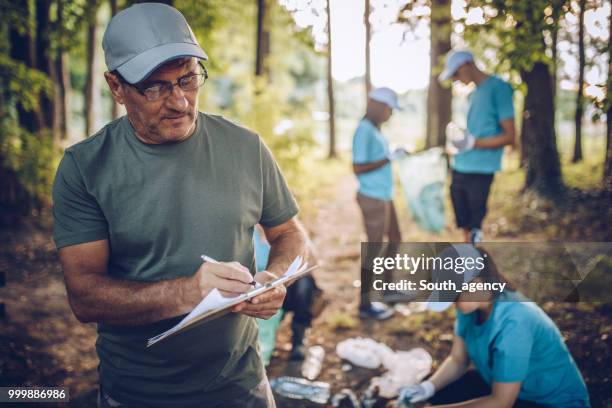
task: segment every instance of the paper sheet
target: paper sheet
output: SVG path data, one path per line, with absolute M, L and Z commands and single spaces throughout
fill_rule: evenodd
M 291 277 L 305 271 L 307 267 L 307 263 L 303 263 L 302 256 L 297 256 L 287 270 L 281 277 L 276 279 L 239 296 L 233 297 L 223 297 L 216 287 L 184 318 L 178 324 L 166 331 L 149 339 L 146 346 L 150 346 L 200 320 L 205 315 L 214 311 L 220 311 L 235 305 L 273 288 L 290 280 Z

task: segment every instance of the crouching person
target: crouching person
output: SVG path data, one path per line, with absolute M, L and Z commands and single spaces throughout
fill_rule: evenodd
M 503 292 L 463 292 L 454 301 L 456 309 L 455 336 L 450 354 L 428 380 L 402 390 L 398 401 L 408 403 L 427 401 L 434 406 L 447 407 L 556 407 L 590 407 L 588 392 L 582 377 L 554 322 L 535 304 L 507 284 Z M 454 248 L 460 256 L 480 257 L 484 259 L 484 267 L 480 272 L 475 269 L 464 272 L 464 282 L 483 280 L 492 281 L 507 282 L 499 273 L 489 254 L 468 244 L 454 244 Z M 433 311 L 441 311 L 451 306 L 453 302 L 428 302 L 428 308 Z M 471 362 L 476 369 L 469 369 Z

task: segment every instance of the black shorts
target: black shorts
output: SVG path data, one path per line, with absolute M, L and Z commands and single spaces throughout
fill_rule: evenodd
M 452 175 L 452 181 L 450 189 L 452 202 L 456 218 L 456 223 L 459 228 L 467 229 L 480 228 L 487 211 L 487 201 L 494 175 L 493 174 L 461 173 L 453 170 Z

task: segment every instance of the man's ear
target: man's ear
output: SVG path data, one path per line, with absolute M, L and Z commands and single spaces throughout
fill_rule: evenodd
M 107 71 L 104 74 L 105 78 L 110 90 L 114 100 L 118 103 L 124 105 L 124 94 L 125 90 L 122 84 L 117 76 Z

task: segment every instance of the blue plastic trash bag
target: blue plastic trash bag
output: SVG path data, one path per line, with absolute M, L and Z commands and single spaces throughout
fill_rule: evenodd
M 413 220 L 423 229 L 433 232 L 441 232 L 445 227 L 444 194 L 444 189 L 447 172 L 447 163 L 441 147 L 435 147 L 422 152 L 409 155 L 399 161 L 399 177 Z

